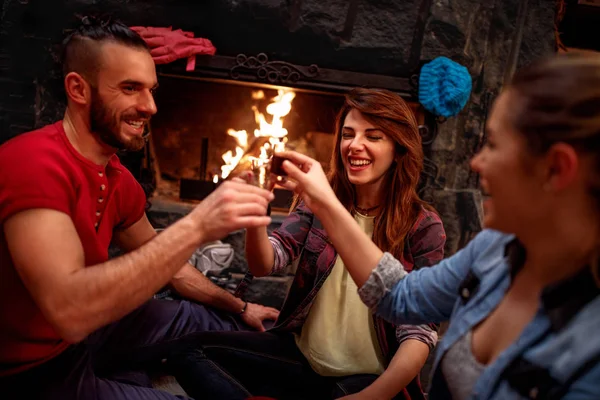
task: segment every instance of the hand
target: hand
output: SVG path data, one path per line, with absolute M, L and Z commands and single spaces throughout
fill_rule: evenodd
M 189 215 L 196 223 L 200 232 L 201 243 L 222 239 L 230 232 L 244 228 L 266 226 L 270 224 L 271 218 L 266 215 L 268 204 L 275 197 L 271 192 L 241 182 L 224 182 L 198 205 Z
M 262 323 L 265 320 L 275 320 L 279 317 L 279 312 L 276 308 L 267 307 L 257 304 L 252 303 L 248 303 L 245 312 L 241 316 L 242 320 L 248 325 L 257 330 L 261 332 L 266 331 Z
M 282 186 L 297 193 L 311 210 L 316 213 L 322 207 L 332 200 L 337 201 L 337 198 L 319 162 L 309 157 L 293 151 L 286 151 L 277 154 L 287 159 L 283 164 L 283 168 L 291 179 L 279 179 L 277 183 Z
M 277 176 L 272 174 L 271 173 L 269 177 L 264 184 L 265 185 L 260 185 L 258 181 L 258 177 L 251 171 L 244 171 L 229 179 L 233 182 L 245 183 L 250 184 L 254 186 L 261 187 L 267 190 L 271 191 L 274 189 Z
M 233 176 L 229 179 L 233 182 L 246 183 L 251 185 L 254 180 L 254 173 L 251 171 L 243 171 Z

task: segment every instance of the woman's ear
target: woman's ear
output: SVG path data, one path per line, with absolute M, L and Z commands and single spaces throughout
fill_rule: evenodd
M 78 104 L 85 105 L 90 103 L 91 97 L 91 87 L 87 81 L 79 74 L 75 72 L 71 72 L 66 75 L 64 80 L 65 90 L 68 98 L 72 101 Z
M 546 166 L 546 176 L 544 186 L 545 190 L 561 190 L 571 185 L 577 178 L 580 166 L 579 157 L 576 151 L 571 145 L 564 143 L 555 143 L 548 151 L 545 158 Z

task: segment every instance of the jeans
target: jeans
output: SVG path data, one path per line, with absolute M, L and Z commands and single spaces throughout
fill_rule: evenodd
M 204 306 L 186 301 L 151 300 L 122 319 L 91 334 L 82 342 L 71 346 L 57 357 L 41 365 L 16 375 L 0 378 L 0 398 L 8 400 L 26 398 L 45 399 L 75 399 L 79 400 L 96 399 L 170 399 L 182 398 L 162 391 L 152 389 L 148 372 L 157 371 L 162 372 L 163 360 L 171 343 L 176 343 L 176 339 L 193 332 L 216 330 L 226 331 L 251 329 L 239 319 Z
M 306 359 L 296 346 L 293 334 L 289 333 L 257 332 L 204 332 L 190 335 L 179 340 L 177 346 L 172 346 L 166 363 L 187 393 L 197 398 L 208 399 L 245 399 L 251 396 L 264 396 L 280 399 L 333 399 L 358 392 L 373 383 L 378 376 L 369 374 L 340 377 L 323 377 L 314 372 Z M 395 398 L 404 399 L 404 395 L 401 393 Z

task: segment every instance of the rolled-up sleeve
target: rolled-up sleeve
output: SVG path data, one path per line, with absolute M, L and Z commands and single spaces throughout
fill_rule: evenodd
M 388 294 L 397 283 L 407 275 L 401 263 L 389 253 L 385 253 L 363 286 L 359 288 L 358 293 L 362 301 L 371 309 L 376 309 L 382 298 Z
M 280 227 L 272 232 L 269 238 L 274 250 L 274 265 L 270 274 L 275 274 L 279 273 L 288 265 L 296 260 L 301 255 L 307 237 L 312 225 L 314 217 L 312 211 L 301 202 L 286 218 Z
M 291 261 L 288 253 L 285 249 L 281 241 L 276 238 L 271 236 L 269 239 L 273 248 L 274 254 L 274 262 L 273 267 L 271 271 L 270 275 L 281 273 L 284 269 Z
M 400 344 L 407 340 L 416 340 L 428 345 L 430 352 L 436 346 L 438 339 L 437 329 L 430 325 L 425 324 L 417 325 L 401 324 L 396 327 L 396 338 L 399 344 Z
M 452 256 L 443 260 L 432 268 L 422 268 L 407 274 L 400 262 L 389 253 L 385 253 L 365 284 L 359 290 L 359 294 L 363 302 L 384 319 L 396 325 L 410 323 L 416 324 L 429 323 L 436 323 L 447 321 L 450 316 L 455 303 L 459 296 L 458 290 L 461 282 L 464 280 L 478 255 L 485 252 L 488 247 L 499 244 L 503 248 L 507 241 L 506 236 L 498 232 L 485 230 L 480 233 L 465 247 Z

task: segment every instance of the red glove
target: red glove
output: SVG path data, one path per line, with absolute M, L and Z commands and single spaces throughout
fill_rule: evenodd
M 202 38 L 194 38 L 194 33 L 182 31 L 180 29 L 173 31 L 171 27 L 131 27 L 131 29 L 139 34 L 146 42 L 151 49 L 151 55 L 156 64 L 167 64 L 181 58 L 188 58 L 186 69 L 188 71 L 195 69 L 195 54 L 207 54 L 214 55 L 216 51 L 210 40 Z

